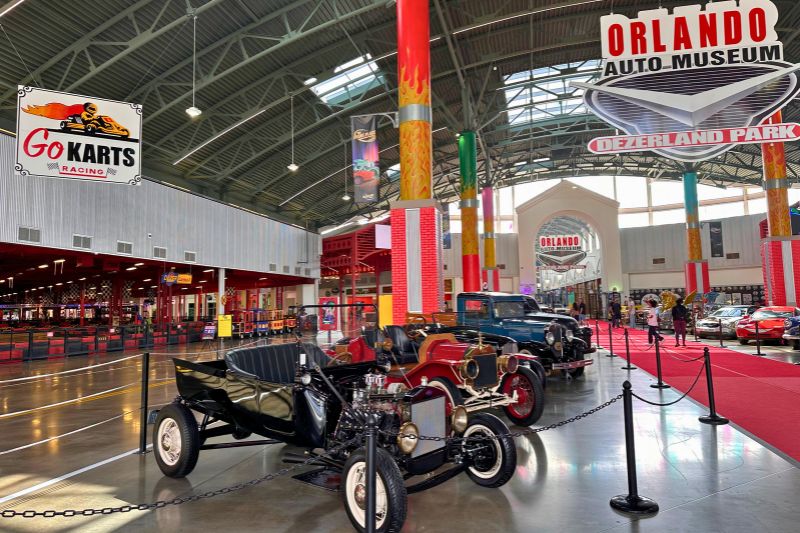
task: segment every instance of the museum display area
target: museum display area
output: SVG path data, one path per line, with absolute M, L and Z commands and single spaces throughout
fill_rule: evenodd
M 429 532 L 462 531 L 629 532 L 648 531 L 795 532 L 800 516 L 796 503 L 800 480 L 800 132 L 798 121 L 800 4 L 787 0 L 674 1 L 636 0 L 88 0 L 0 0 L 0 431 L 0 531 L 290 531 Z

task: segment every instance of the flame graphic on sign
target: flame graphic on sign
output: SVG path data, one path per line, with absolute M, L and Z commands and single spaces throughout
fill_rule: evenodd
M 66 105 L 61 103 L 50 103 L 38 106 L 32 105 L 22 109 L 26 113 L 56 120 L 63 120 L 72 115 L 78 115 L 82 113 L 84 109 L 83 104 Z

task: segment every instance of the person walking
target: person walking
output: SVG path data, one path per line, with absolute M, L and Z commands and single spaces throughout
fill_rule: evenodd
M 659 321 L 656 300 L 652 299 L 648 303 L 649 306 L 647 319 L 648 329 L 648 342 L 651 346 L 654 344 L 654 340 L 657 338 L 659 342 L 663 341 L 663 337 L 659 334 Z
M 678 298 L 676 304 L 671 310 L 675 335 L 675 347 L 680 346 L 681 338 L 683 347 L 686 347 L 685 341 L 686 337 L 688 310 L 683 304 L 683 298 Z
M 615 299 L 610 305 L 610 309 L 612 321 L 612 327 L 617 328 L 621 327 L 621 320 L 622 316 L 621 311 L 621 306 L 618 300 Z
M 636 313 L 635 302 L 632 297 L 628 299 L 627 305 L 629 317 L 629 327 L 634 330 L 636 326 Z
M 578 319 L 581 325 L 585 325 L 586 315 L 586 310 L 587 312 L 586 305 L 581 297 L 578 304 L 579 317 Z

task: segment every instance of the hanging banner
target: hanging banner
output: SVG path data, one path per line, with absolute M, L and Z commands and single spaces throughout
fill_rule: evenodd
M 354 186 L 353 184 L 355 203 L 360 204 L 375 203 L 378 198 L 378 188 L 380 179 L 379 154 L 376 131 L 377 125 L 377 116 L 353 116 L 351 120 L 352 144 L 352 159 Z
M 566 272 L 570 270 L 582 270 L 587 268 L 586 264 L 582 263 L 588 255 L 583 249 L 582 239 L 579 234 L 572 235 L 543 235 L 539 236 L 537 245 L 534 247 L 537 260 L 537 268 L 541 270 L 552 270 L 558 272 Z
M 141 185 L 142 124 L 142 105 L 22 86 L 18 90 L 16 172 L 24 176 L 33 175 L 48 177 Z
M 725 257 L 722 234 L 722 221 L 713 221 L 708 223 L 709 227 L 710 239 L 709 238 L 711 253 L 711 257 Z
M 572 86 L 584 90 L 584 103 L 598 116 L 627 135 L 595 138 L 588 145 L 589 151 L 600 154 L 648 151 L 679 161 L 698 162 L 714 158 L 739 144 L 794 140 L 800 138 L 800 126 L 793 124 L 761 124 L 796 96 L 800 90 L 797 72 L 800 66 L 784 61 L 783 46 L 777 36 L 778 9 L 771 0 L 740 0 L 693 5 L 640 11 L 635 19 L 616 13 L 600 17 L 603 66 L 600 79 L 594 83 L 572 82 Z
M 333 306 L 338 304 L 338 299 L 335 297 L 319 297 L 319 305 L 322 306 L 320 314 L 320 323 L 319 330 L 324 331 L 334 331 L 337 329 L 338 317 L 338 308 Z

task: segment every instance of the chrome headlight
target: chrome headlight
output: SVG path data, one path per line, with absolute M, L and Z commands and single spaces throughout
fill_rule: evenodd
M 397 444 L 401 451 L 406 454 L 411 454 L 416 447 L 419 440 L 419 431 L 416 425 L 412 422 L 405 422 L 400 428 L 397 438 Z
M 456 406 L 453 410 L 451 417 L 452 430 L 457 433 L 462 433 L 467 428 L 468 422 L 468 414 L 466 408 L 463 406 Z
M 546 343 L 552 345 L 555 341 L 555 336 L 553 332 L 549 331 L 548 331 L 545 336 Z
M 300 381 L 302 385 L 306 385 L 306 386 L 310 384 L 312 380 L 311 375 L 307 373 L 305 373 L 300 376 Z
M 466 359 L 462 364 L 460 368 L 460 373 L 463 379 L 468 380 L 473 380 L 477 378 L 479 373 L 479 367 L 477 362 L 473 359 Z
M 571 330 L 567 329 L 565 334 L 566 338 L 568 341 L 572 341 L 574 337 L 574 332 Z
M 519 359 L 514 355 L 504 355 L 497 358 L 498 366 L 500 371 L 506 373 L 515 373 L 519 365 Z

